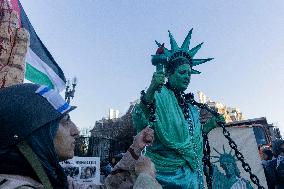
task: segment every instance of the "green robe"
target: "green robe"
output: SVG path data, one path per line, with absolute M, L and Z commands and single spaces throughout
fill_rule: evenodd
M 182 111 L 173 92 L 165 87 L 163 87 L 160 93 L 156 92 L 154 97 L 156 102 L 156 114 L 157 122 L 152 125 L 149 122 L 141 107 L 138 103 L 132 113 L 134 124 L 138 132 L 150 124 L 155 132 L 155 139 L 153 145 L 148 147 L 146 154 L 153 162 L 157 170 L 157 179 L 165 176 L 164 172 L 171 178 L 169 173 L 174 174 L 173 177 L 180 172 L 180 169 L 187 170 L 188 173 L 195 177 L 195 181 L 202 185 L 203 181 L 203 168 L 202 164 L 203 148 L 202 127 L 199 118 L 199 112 L 197 108 L 189 104 L 189 112 L 190 118 L 186 121 Z M 188 186 L 176 187 L 171 183 L 167 183 L 176 188 L 197 188 Z M 183 182 L 181 180 L 177 181 L 173 180 L 169 182 Z M 184 182 L 190 183 L 186 179 Z M 196 174 L 198 179 L 196 181 Z M 185 177 L 183 178 L 187 179 L 189 178 Z M 164 184 L 162 188 L 165 188 Z

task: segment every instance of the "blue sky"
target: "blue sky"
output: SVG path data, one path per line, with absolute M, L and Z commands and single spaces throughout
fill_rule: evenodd
M 192 38 L 191 47 L 203 41 L 203 46 L 196 56 L 198 58 L 215 57 L 212 62 L 195 67 L 203 73 L 193 76 L 188 91 L 196 92 L 200 90 L 207 94 L 211 99 L 232 107 L 239 107 L 247 118 L 267 117 L 268 123 L 276 123 L 284 134 L 284 117 L 283 113 L 284 97 L 284 5 L 284 1 L 252 0 L 248 1 L 202 0 L 197 1 L 185 0 L 170 1 L 166 0 L 125 0 L 109 1 L 83 0 L 79 1 L 69 0 L 20 0 L 37 33 L 40 37 L 63 70 L 67 78 L 76 76 L 79 82 L 73 103 L 79 108 L 71 114 L 74 121 L 80 128 L 93 126 L 96 121 L 107 115 L 109 108 L 114 108 L 125 114 L 130 102 L 138 98 L 140 91 L 149 85 L 154 68 L 151 64 L 151 54 L 155 53 L 156 47 L 154 40 L 165 42 L 166 47 L 170 47 L 167 30 L 172 32 L 180 46 L 189 30 L 194 27 Z

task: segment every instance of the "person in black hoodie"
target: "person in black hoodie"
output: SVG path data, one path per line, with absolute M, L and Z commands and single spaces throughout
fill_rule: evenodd
M 276 139 L 276 140 L 272 142 L 272 148 L 275 159 L 272 160 L 267 162 L 266 166 L 264 168 L 265 174 L 267 181 L 268 189 L 284 189 L 284 140 L 280 139 Z

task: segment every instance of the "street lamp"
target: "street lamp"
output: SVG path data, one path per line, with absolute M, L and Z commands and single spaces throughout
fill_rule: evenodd
M 67 80 L 66 86 L 65 97 L 65 102 L 66 100 L 69 105 L 70 103 L 71 98 L 73 99 L 75 91 L 75 88 L 77 84 L 77 78 L 75 77 L 73 77 L 72 81 L 72 85 L 70 79 Z

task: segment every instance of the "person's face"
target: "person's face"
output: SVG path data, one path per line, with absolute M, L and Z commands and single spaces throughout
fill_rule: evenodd
M 90 177 L 92 174 L 91 175 L 91 170 L 89 169 L 87 169 L 86 174 L 86 176 Z
M 281 144 L 280 147 L 280 155 L 284 157 L 284 144 Z
M 262 153 L 262 160 L 268 160 L 268 155 L 264 153 Z
M 61 161 L 62 161 L 73 158 L 74 155 L 75 139 L 79 134 L 79 132 L 76 126 L 70 119 L 69 115 L 67 115 L 61 119 L 59 125 L 56 135 L 54 139 L 54 144 L 55 150 L 60 160 Z
M 175 70 L 173 74 L 169 75 L 168 80 L 171 87 L 176 89 L 180 91 L 185 91 L 187 88 L 190 82 L 191 74 L 191 68 L 189 64 L 183 64 L 179 66 L 175 69 Z
M 115 158 L 112 158 L 111 162 L 114 164 L 116 162 Z

